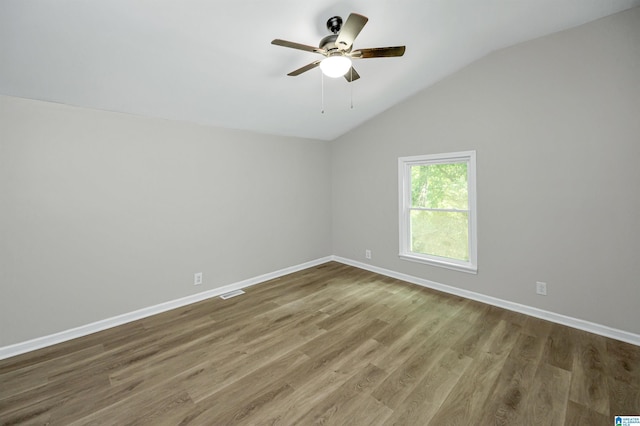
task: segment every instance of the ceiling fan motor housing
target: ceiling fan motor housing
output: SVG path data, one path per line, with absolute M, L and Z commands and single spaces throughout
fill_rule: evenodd
M 338 35 L 337 34 L 333 34 L 325 37 L 320 41 L 319 46 L 320 48 L 324 49 L 328 52 L 330 52 L 338 49 L 338 48 L 335 43 L 337 39 Z

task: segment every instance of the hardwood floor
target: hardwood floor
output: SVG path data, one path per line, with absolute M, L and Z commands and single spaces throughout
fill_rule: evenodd
M 410 425 L 613 425 L 613 415 L 640 415 L 640 347 L 591 334 L 450 295 L 446 295 L 338 263 L 328 263 L 249 288 L 246 294 L 226 301 L 215 298 L 58 345 L 0 361 L 0 425 L 114 425 L 137 424 L 168 425 L 288 425 L 293 424 Z

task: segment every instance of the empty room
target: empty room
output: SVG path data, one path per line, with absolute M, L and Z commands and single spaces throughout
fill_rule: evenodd
M 640 0 L 314 1 L 69 1 L 1 0 L 0 5 L 0 425 L 632 425 L 640 422 Z

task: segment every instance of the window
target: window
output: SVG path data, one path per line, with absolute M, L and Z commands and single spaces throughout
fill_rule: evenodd
M 472 273 L 477 273 L 477 236 L 476 213 L 475 151 L 453 153 L 399 158 L 400 236 L 400 258 Z

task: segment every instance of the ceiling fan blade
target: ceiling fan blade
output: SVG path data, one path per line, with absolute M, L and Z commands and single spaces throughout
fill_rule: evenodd
M 290 76 L 296 76 L 315 68 L 319 66 L 321 60 L 318 60 L 311 63 L 291 72 L 286 75 Z
M 322 54 L 326 54 L 326 50 L 321 48 L 302 44 L 288 41 L 279 39 L 274 39 L 271 44 L 295 49 Z
M 366 58 L 389 57 L 397 57 L 401 56 L 405 53 L 406 47 L 404 46 L 397 46 L 393 47 L 371 48 L 364 49 L 360 49 L 351 52 L 350 56 L 353 58 Z
M 349 50 L 351 47 L 355 39 L 368 21 L 367 17 L 355 13 L 351 13 L 342 27 L 339 33 L 335 43 L 338 48 L 342 50 Z
M 354 81 L 360 78 L 360 76 L 352 66 L 350 69 L 344 76 L 347 81 L 350 82 Z

